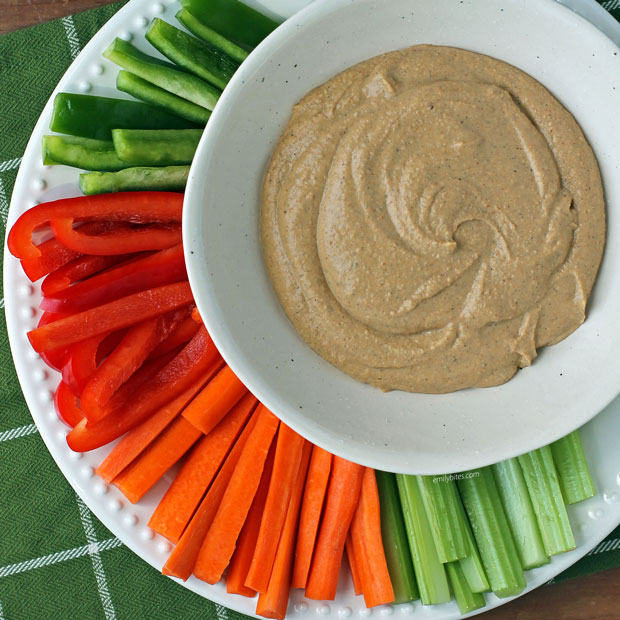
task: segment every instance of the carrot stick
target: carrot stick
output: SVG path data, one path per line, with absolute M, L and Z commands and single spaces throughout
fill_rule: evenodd
M 353 583 L 355 594 L 358 595 L 362 594 L 362 589 L 357 560 L 355 556 L 355 551 L 351 537 L 351 533 L 349 530 L 346 540 L 346 552 Z
M 364 472 L 362 486 L 358 505 L 351 523 L 351 538 L 358 567 L 358 574 L 366 606 L 370 608 L 379 605 L 394 602 L 394 593 L 387 566 L 381 533 L 379 498 L 374 469 L 366 468 Z
M 313 449 L 306 482 L 300 518 L 291 587 L 296 588 L 305 588 L 310 567 L 318 530 L 332 464 L 332 454 L 315 445 Z
M 267 590 L 281 532 L 285 520 L 289 502 L 295 483 L 301 460 L 304 440 L 300 435 L 282 423 L 278 433 L 274 466 L 268 496 L 262 517 L 260 529 L 255 551 L 245 584 L 249 587 L 259 592 L 263 592 Z
M 266 458 L 273 439 L 278 429 L 279 420 L 261 404 L 257 409 L 259 416 L 256 426 L 247 442 L 201 548 L 194 567 L 194 573 L 197 578 L 212 584 L 219 581 L 233 554 L 237 540 L 258 487 Z M 274 469 L 277 465 L 277 452 Z
M 141 424 L 126 434 L 114 448 L 96 470 L 97 474 L 107 482 L 111 482 L 116 477 L 140 455 L 146 448 L 179 413 L 195 395 L 209 378 L 216 372 L 220 362 L 216 361 L 214 365 L 204 375 L 199 377 L 193 384 L 178 396 L 159 409 Z
M 339 574 L 347 533 L 359 500 L 363 475 L 364 467 L 350 462 L 334 455 L 322 521 L 319 531 L 305 592 L 307 598 L 319 600 L 333 600 L 336 594 Z
M 285 522 L 278 542 L 277 551 L 266 592 L 259 594 L 256 609 L 256 614 L 269 618 L 283 620 L 286 614 L 291 586 L 291 579 L 300 512 L 308 467 L 312 450 L 312 444 L 304 440 L 301 460 L 287 510 Z
M 247 389 L 227 365 L 225 366 L 201 392 L 185 410 L 182 415 L 191 423 L 205 434 L 209 433 L 232 407 L 247 393 Z
M 166 471 L 176 463 L 203 434 L 180 415 L 126 468 L 112 480 L 130 502 L 135 503 L 164 475 Z
M 151 517 L 148 526 L 176 544 L 179 540 L 184 530 L 231 448 L 256 405 L 257 399 L 248 392 L 231 411 L 210 434 L 202 438 L 189 454 L 182 467 Z
M 162 570 L 162 574 L 181 578 L 184 582 L 191 576 L 200 548 L 211 525 L 243 450 L 257 423 L 259 415 L 255 412 L 229 454 L 213 483 L 197 509 L 175 548 L 172 552 Z
M 256 591 L 244 585 L 249 570 L 256 545 L 262 516 L 264 510 L 272 474 L 275 454 L 275 447 L 272 443 L 265 465 L 259 486 L 246 520 L 241 532 L 226 575 L 226 588 L 228 593 L 239 594 L 251 598 L 256 595 Z

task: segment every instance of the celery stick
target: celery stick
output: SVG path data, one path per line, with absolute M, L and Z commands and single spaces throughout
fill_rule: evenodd
M 187 8 L 182 8 L 175 16 L 190 32 L 200 39 L 225 53 L 234 60 L 240 63 L 246 59 L 249 53 L 241 47 L 237 45 L 204 24 Z
M 496 464 L 492 466 L 493 473 L 514 540 L 522 567 L 527 570 L 549 563 L 550 559 L 545 551 L 537 521 L 521 468 L 518 459 L 514 458 Z
M 202 129 L 162 130 L 147 130 L 113 129 L 112 134 L 113 144 L 119 158 L 130 165 L 153 166 L 165 166 L 190 164 L 192 160 L 202 133 Z
M 170 112 L 182 118 L 187 119 L 204 126 L 212 113 L 205 108 L 158 87 L 130 72 L 122 70 L 117 74 L 116 86 L 118 89 L 131 95 L 136 98 Z
M 459 562 L 450 562 L 445 565 L 452 590 L 460 612 L 463 615 L 480 608 L 484 607 L 486 603 L 483 594 L 472 592 L 465 577 Z
M 44 135 L 42 141 L 43 164 L 48 165 L 62 164 L 86 170 L 115 171 L 128 167 L 128 164 L 119 159 L 114 148 L 112 141 L 99 140 L 74 136 Z
M 467 557 L 463 558 L 458 561 L 465 577 L 472 592 L 480 593 L 489 591 L 490 587 L 480 555 L 479 551 L 474 539 L 470 524 L 461 500 L 459 507 L 465 527 L 465 536 L 467 552 Z
M 117 37 L 106 49 L 102 54 L 109 60 L 153 84 L 184 99 L 188 100 L 209 110 L 213 109 L 220 95 L 219 90 L 197 77 L 175 68 L 167 63 L 143 53 L 130 43 Z
M 127 168 L 118 172 L 98 172 L 80 173 L 79 182 L 81 191 L 87 195 L 124 191 L 139 191 L 143 190 L 164 191 L 183 191 L 185 188 L 190 166 L 171 166 L 167 167 L 139 167 Z
M 552 443 L 550 447 L 559 478 L 560 485 L 565 503 L 570 504 L 576 503 L 594 496 L 596 492 L 588 467 L 579 431 L 574 431 L 565 437 Z
M 523 473 L 541 533 L 545 550 L 548 555 L 554 555 L 575 549 L 575 542 L 562 495 L 550 447 L 546 446 L 537 450 L 525 454 L 518 457 Z
M 415 476 L 397 474 L 396 479 L 412 558 L 422 604 L 440 604 L 452 600 L 444 566 L 440 561 L 438 557 L 429 522 L 419 488 Z
M 219 88 L 224 89 L 230 79 L 238 68 L 239 64 L 214 47 L 207 45 L 198 39 L 156 17 L 151 24 L 146 34 L 146 39 L 165 56 L 177 65 Z
M 498 597 L 507 597 L 519 594 L 526 586 L 524 575 L 492 472 L 489 467 L 473 470 L 458 479 L 458 486 L 480 553 L 491 588 Z
M 462 513 L 457 505 L 461 502 L 454 480 L 446 476 L 416 476 L 430 524 L 433 537 L 440 561 L 444 563 L 458 560 L 467 556 Z
M 396 479 L 394 474 L 377 470 L 375 472 L 380 500 L 381 526 L 382 538 L 389 572 L 395 595 L 395 603 L 403 603 L 419 598 L 413 566 L 408 544 Z

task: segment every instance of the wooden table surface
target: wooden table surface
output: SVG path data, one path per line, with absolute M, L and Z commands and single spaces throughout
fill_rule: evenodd
M 490 620 L 620 620 L 620 567 L 586 577 L 543 587 L 500 608 L 486 613 L 483 617 Z M 0 33 L 8 32 L 107 4 L 111 4 L 113 0 L 0 0 Z

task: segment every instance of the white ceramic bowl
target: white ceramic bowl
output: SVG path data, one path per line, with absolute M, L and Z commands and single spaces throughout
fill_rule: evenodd
M 227 87 L 201 141 L 190 173 L 183 227 L 189 278 L 201 313 L 220 351 L 233 370 L 267 406 L 303 436 L 335 453 L 364 464 L 391 471 L 428 474 L 458 471 L 495 462 L 546 444 L 582 425 L 600 411 L 620 390 L 618 367 L 620 288 L 620 114 L 620 50 L 595 27 L 553 0 L 319 0 L 285 23 L 252 53 Z M 420 43 L 451 45 L 491 55 L 519 67 L 543 83 L 575 115 L 597 155 L 604 180 L 608 209 L 608 244 L 584 325 L 560 344 L 543 350 L 535 362 L 503 386 L 438 395 L 385 393 L 350 378 L 321 359 L 299 337 L 279 305 L 266 274 L 259 239 L 259 194 L 267 162 L 294 104 L 309 90 L 351 65 L 381 53 Z

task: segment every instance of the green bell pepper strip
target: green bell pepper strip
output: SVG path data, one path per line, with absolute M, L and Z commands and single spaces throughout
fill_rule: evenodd
M 185 189 L 189 172 L 190 166 L 148 167 L 132 167 L 116 172 L 95 172 L 81 173 L 79 179 L 79 185 L 82 192 L 86 195 L 92 195 L 116 192 L 139 191 L 147 190 L 154 191 L 160 191 L 181 192 Z
M 257 45 L 277 27 L 279 23 L 237 0 L 181 0 L 181 4 L 184 8 L 188 8 L 200 21 L 223 36 L 246 49 L 250 50 Z
M 140 102 L 90 95 L 61 92 L 57 94 L 54 100 L 50 130 L 60 133 L 100 140 L 111 140 L 111 130 L 115 128 L 130 129 L 183 129 L 196 127 L 196 124 L 150 105 Z
M 74 136 L 44 135 L 42 141 L 42 151 L 43 165 L 55 165 L 62 164 L 86 170 L 115 171 L 131 166 L 117 157 L 112 141 L 91 139 Z
M 125 92 L 140 100 L 167 111 L 177 116 L 190 121 L 197 125 L 204 126 L 212 113 L 205 108 L 167 91 L 128 71 L 122 70 L 117 74 L 116 86 L 118 90 Z
M 239 63 L 243 62 L 250 53 L 202 23 L 188 8 L 182 8 L 175 16 L 178 21 L 194 35 L 206 43 L 218 49 Z
M 112 133 L 113 144 L 119 158 L 129 165 L 146 166 L 168 166 L 190 164 L 202 135 L 202 129 L 162 130 L 148 130 L 114 129 Z
M 221 93 L 218 89 L 199 78 L 176 68 L 172 65 L 143 53 L 130 43 L 121 39 L 117 38 L 103 51 L 103 56 L 125 69 L 163 89 L 209 110 L 213 109 Z
M 239 66 L 239 64 L 215 48 L 207 45 L 198 39 L 156 17 L 146 33 L 146 38 L 154 47 L 175 64 L 220 89 L 224 89 L 227 84 Z

